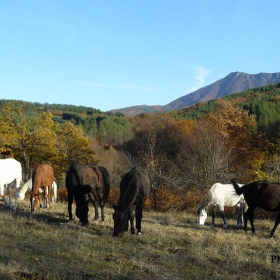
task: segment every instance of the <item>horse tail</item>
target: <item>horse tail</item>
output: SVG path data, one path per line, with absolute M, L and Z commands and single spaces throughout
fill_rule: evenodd
M 52 186 L 53 198 L 53 202 L 57 202 L 57 185 L 55 181 L 53 181 Z
M 103 198 L 105 204 L 109 196 L 110 190 L 110 177 L 109 173 L 106 168 L 102 166 L 98 166 L 98 167 L 100 170 L 102 174 L 104 186 L 103 185 L 104 189 L 104 191 Z
M 234 179 L 232 180 L 231 181 L 231 182 L 237 194 L 239 195 L 243 194 L 243 189 L 241 186 L 241 189 Z

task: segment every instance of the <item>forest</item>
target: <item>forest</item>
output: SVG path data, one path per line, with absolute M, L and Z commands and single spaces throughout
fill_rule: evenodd
M 109 171 L 113 188 L 117 189 L 122 175 L 132 166 L 136 166 L 148 176 L 151 182 L 153 198 L 153 206 L 157 208 L 159 196 L 166 196 L 167 201 L 174 200 L 173 207 L 182 209 L 188 206 L 187 194 L 199 195 L 216 182 L 227 183 L 233 178 L 242 183 L 246 183 L 256 180 L 280 181 L 280 151 L 279 147 L 280 137 L 279 131 L 280 109 L 280 83 L 250 90 L 214 100 L 177 111 L 153 114 L 147 113 L 129 118 L 120 113 L 115 114 L 81 106 L 33 103 L 11 100 L 0 100 L 0 146 L 1 158 L 13 157 L 22 163 L 24 181 L 30 178 L 33 169 L 39 164 L 48 163 L 53 166 L 58 186 L 64 187 L 65 172 L 73 161 L 103 165 Z

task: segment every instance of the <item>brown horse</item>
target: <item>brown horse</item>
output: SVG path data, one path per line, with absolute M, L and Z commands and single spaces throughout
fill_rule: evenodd
M 107 200 L 109 196 L 110 186 L 110 177 L 108 172 L 105 168 L 101 166 L 89 165 L 82 165 L 75 161 L 70 167 L 66 175 L 66 186 L 68 193 L 68 204 L 69 220 L 73 220 L 72 210 L 73 196 L 75 197 L 76 205 L 76 214 L 83 226 L 88 224 L 88 212 L 89 210 L 88 205 L 88 201 L 86 201 L 85 196 L 87 194 L 92 202 L 95 208 L 95 216 L 94 220 L 97 220 L 99 216 L 98 213 L 98 203 L 101 208 L 101 218 L 104 222 L 104 207 Z
M 39 188 L 43 189 L 43 195 L 45 198 L 46 203 L 46 207 L 48 207 L 51 201 L 52 188 L 52 184 L 54 180 L 54 174 L 53 169 L 50 165 L 46 164 L 42 164 L 44 165 L 40 165 L 33 171 L 32 178 L 32 189 L 30 193 L 31 209 L 32 213 L 34 211 L 39 201 Z
M 142 173 L 136 170 L 136 168 L 132 168 L 129 172 L 124 175 L 120 183 L 120 196 L 117 203 L 117 206 L 113 206 L 115 211 L 113 215 L 114 225 L 114 236 L 121 234 L 128 230 L 128 221 L 130 221 L 132 235 L 135 233 L 134 222 L 134 217 L 132 209 L 133 205 L 136 205 L 135 213 L 136 219 L 136 224 L 137 234 L 141 234 L 141 228 L 142 214 L 145 203 L 150 193 L 150 183 L 148 177 Z
M 249 219 L 251 226 L 252 233 L 257 236 L 253 222 L 254 218 L 254 212 L 255 208 L 259 207 L 267 211 L 272 212 L 276 212 L 280 211 L 280 183 L 261 182 L 257 181 L 246 185 L 244 185 L 240 188 L 238 184 L 232 179 L 232 183 L 237 194 L 239 195 L 243 194 L 246 202 L 248 205 L 248 209 L 244 215 L 244 230 L 247 231 L 247 220 Z M 279 213 L 276 219 L 275 224 L 270 234 L 270 237 L 273 237 L 275 231 L 280 222 L 280 212 Z

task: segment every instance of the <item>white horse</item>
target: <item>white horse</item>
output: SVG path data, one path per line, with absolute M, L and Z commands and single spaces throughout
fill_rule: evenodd
M 15 193 L 14 197 L 15 201 L 14 206 L 14 210 L 16 210 L 17 206 L 18 191 L 19 189 L 22 178 L 22 167 L 19 161 L 16 160 L 12 158 L 7 158 L 9 159 L 0 159 L 0 194 L 3 198 L 4 204 L 5 202 L 6 207 L 11 207 L 12 205 L 11 191 L 11 187 L 15 186 Z M 4 192 L 4 187 L 6 187 L 8 192 L 9 200 L 9 202 L 6 200 Z
M 30 179 L 24 184 L 19 193 L 19 198 L 20 200 L 24 200 L 26 192 L 32 190 L 32 179 Z M 55 181 L 53 181 L 52 186 L 52 202 L 56 202 L 57 200 L 57 185 Z M 45 198 L 43 195 L 43 201 L 45 207 L 46 205 L 45 206 L 46 203 Z M 43 191 L 40 187 L 39 190 L 39 194 L 43 193 Z M 47 189 L 46 188 L 48 194 L 48 187 Z
M 222 218 L 224 223 L 223 227 L 226 228 L 227 226 L 227 222 L 225 218 L 224 206 L 228 206 L 230 207 L 237 206 L 238 210 L 238 214 L 237 225 L 239 228 L 243 222 L 243 212 L 245 205 L 245 200 L 243 195 L 237 195 L 234 188 L 232 184 L 227 184 L 215 183 L 209 190 L 205 195 L 202 201 L 200 206 L 198 206 L 198 223 L 203 226 L 207 217 L 206 209 L 210 204 L 212 208 L 212 226 L 215 226 L 216 206 L 218 206 L 221 212 Z M 240 187 L 243 186 L 239 184 Z

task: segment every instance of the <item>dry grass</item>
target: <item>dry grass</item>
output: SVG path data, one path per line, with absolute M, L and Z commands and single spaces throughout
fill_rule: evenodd
M 236 230 L 234 226 L 236 220 L 228 219 L 229 229 L 223 229 L 221 219 L 217 219 L 218 226 L 214 229 L 209 227 L 210 217 L 207 225 L 203 227 L 198 226 L 195 213 L 170 211 L 165 213 L 155 212 L 145 212 L 142 226 L 143 234 L 139 236 L 127 233 L 121 238 L 112 237 L 113 228 L 112 209 L 107 207 L 105 225 L 99 222 L 91 223 L 89 227 L 80 227 L 78 220 L 68 223 L 67 204 L 63 203 L 53 204 L 51 209 L 37 209 L 34 214 L 30 213 L 28 202 L 24 200 L 15 214 L 10 210 L 5 209 L 2 201 L 0 205 L 1 248 L 0 253 L 0 279 L 137 279 L 277 279 L 280 275 L 280 264 L 271 262 L 271 255 L 279 255 L 278 241 L 280 236 L 280 228 L 276 231 L 275 238 L 268 238 L 271 229 L 274 221 L 257 219 L 255 224 L 260 237 L 255 237 L 250 233 L 246 234 L 241 230 Z M 90 212 L 93 219 L 93 208 Z

